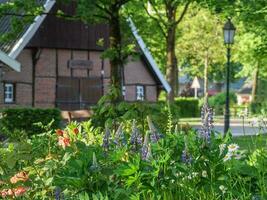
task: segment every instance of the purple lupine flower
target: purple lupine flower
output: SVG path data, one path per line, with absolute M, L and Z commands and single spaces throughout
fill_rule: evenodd
M 127 144 L 127 142 L 125 138 L 125 136 L 122 129 L 123 125 L 122 123 L 121 123 L 115 134 L 114 141 L 115 146 L 120 147 L 118 146 L 123 146 Z
M 146 160 L 146 159 L 148 152 L 148 146 L 144 146 L 146 145 L 142 146 L 141 152 L 141 156 L 142 160 Z
M 149 135 L 147 132 L 144 139 L 143 147 L 142 145 L 141 152 L 141 158 L 142 160 L 146 160 L 147 158 L 148 151 L 149 149 L 148 150 L 149 144 L 148 145 L 149 139 Z
M 61 188 L 60 187 L 56 187 L 54 191 L 55 199 L 56 200 L 64 200 L 64 195 L 61 191 Z
M 210 142 L 210 138 L 213 127 L 213 109 L 211 108 L 206 104 L 204 104 L 201 111 L 202 126 L 200 132 L 200 137 L 202 138 L 208 143 Z
M 159 142 L 158 141 L 162 136 L 155 127 L 152 121 L 148 115 L 147 118 L 147 119 L 150 132 L 150 138 L 153 143 Z
M 130 144 L 135 148 L 133 149 L 137 149 L 138 145 L 141 145 L 142 144 L 142 140 L 143 140 L 142 136 L 136 125 L 136 121 L 134 120 L 133 119 L 132 128 L 132 132 L 130 140 Z
M 148 161 L 152 159 L 152 155 L 151 146 L 150 143 L 147 148 L 147 152 L 145 156 L 144 158 L 143 156 L 143 160 Z
M 193 160 L 191 155 L 190 155 L 186 149 L 184 149 L 182 153 L 181 158 L 182 162 L 186 164 L 190 164 L 192 161 Z
M 106 127 L 105 130 L 105 134 L 103 138 L 103 142 L 102 146 L 105 151 L 108 151 L 109 147 L 109 142 L 111 133 L 108 127 Z

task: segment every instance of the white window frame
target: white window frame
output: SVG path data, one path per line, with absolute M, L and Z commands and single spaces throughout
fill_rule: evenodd
M 126 86 L 122 86 L 122 96 L 125 97 L 126 95 Z
M 137 85 L 136 88 L 136 100 L 143 101 L 145 100 L 145 87 L 142 85 Z
M 4 103 L 13 103 L 15 102 L 15 98 L 14 93 L 15 87 L 13 83 L 4 83 Z

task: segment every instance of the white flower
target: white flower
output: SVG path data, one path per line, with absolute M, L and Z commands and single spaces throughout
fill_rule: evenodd
M 228 151 L 230 152 L 234 152 L 238 150 L 239 148 L 240 147 L 236 144 L 231 144 L 229 145 L 228 146 Z
M 220 154 L 221 156 L 226 147 L 226 144 L 220 144 L 219 146 L 220 152 Z
M 208 175 L 206 170 L 203 170 L 202 173 L 202 177 L 206 178 Z
M 229 160 L 231 160 L 232 156 L 232 154 L 228 152 L 223 159 L 224 163 L 225 162 Z
M 193 179 L 194 178 L 198 176 L 198 173 L 197 172 L 193 172 L 192 175 Z
M 224 194 L 225 193 L 227 189 L 224 185 L 220 185 L 219 188 L 222 192 Z

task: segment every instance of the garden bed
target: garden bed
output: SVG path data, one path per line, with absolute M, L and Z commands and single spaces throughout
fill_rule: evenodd
M 95 200 L 116 199 L 142 199 L 149 200 L 160 199 L 164 200 L 183 199 L 197 200 L 202 199 L 266 199 L 267 191 L 266 187 L 267 179 L 267 156 L 266 144 L 256 145 L 248 151 L 244 142 L 248 138 L 232 138 L 229 134 L 224 137 L 212 133 L 212 110 L 204 106 L 202 119 L 203 125 L 199 133 L 188 126 L 174 126 L 170 118 L 163 133 L 159 129 L 149 116 L 141 123 L 136 120 L 125 120 L 120 123 L 115 123 L 104 128 L 94 126 L 91 121 L 69 123 L 64 129 L 54 129 L 48 126 L 43 127 L 47 132 L 27 137 L 10 140 L 0 146 L 0 195 L 4 198 L 35 199 L 77 199 L 86 200 L 91 199 Z M 262 141 L 267 140 L 264 136 Z

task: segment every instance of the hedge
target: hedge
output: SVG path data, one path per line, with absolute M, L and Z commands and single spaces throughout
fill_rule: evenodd
M 27 108 L 9 108 L 0 111 L 2 118 L 1 116 L 0 123 L 0 132 L 4 133 L 6 135 L 12 136 L 13 133 L 19 131 L 24 132 L 28 135 L 38 134 L 43 132 L 45 131 L 43 126 L 38 126 L 36 123 L 42 123 L 42 125 L 47 125 L 53 120 L 54 120 L 50 128 L 55 129 L 59 127 L 61 122 L 61 115 L 60 110 L 56 109 L 49 109 Z
M 198 99 L 190 98 L 175 98 L 175 104 L 179 110 L 179 117 L 183 118 L 186 117 L 196 117 L 200 116 L 199 105 L 199 101 Z

